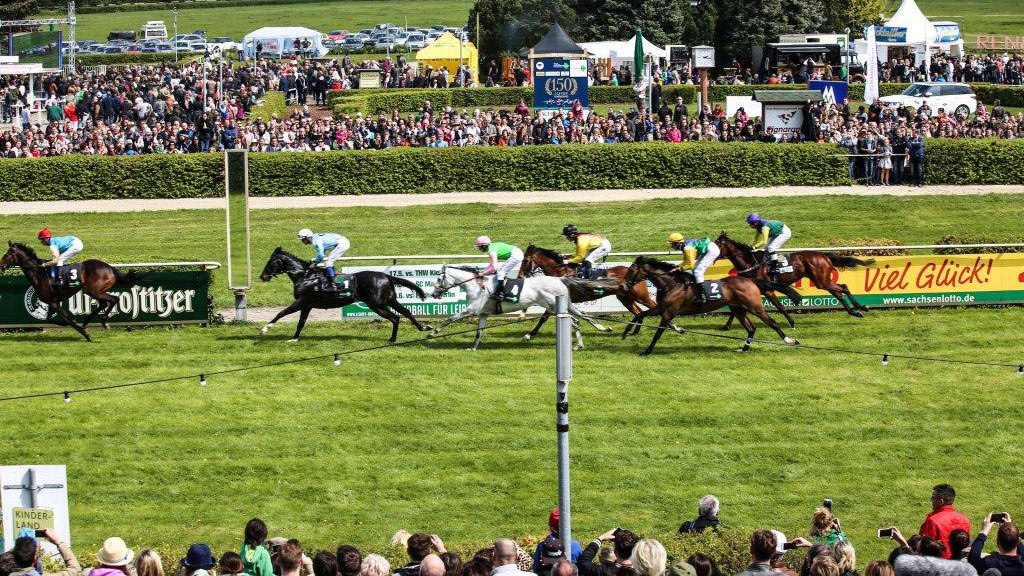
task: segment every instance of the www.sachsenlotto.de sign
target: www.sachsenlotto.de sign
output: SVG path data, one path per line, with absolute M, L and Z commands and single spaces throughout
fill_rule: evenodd
M 110 325 L 138 325 L 204 323 L 208 322 L 208 299 L 209 273 L 204 271 L 163 271 L 150 273 L 137 284 L 130 287 L 116 287 L 109 292 L 119 299 L 110 316 Z M 0 276 L 0 328 L 54 326 L 46 320 L 49 311 L 46 304 L 39 301 L 34 289 L 24 276 Z M 96 300 L 80 292 L 63 303 L 64 308 L 71 312 L 76 321 L 81 321 L 100 306 Z

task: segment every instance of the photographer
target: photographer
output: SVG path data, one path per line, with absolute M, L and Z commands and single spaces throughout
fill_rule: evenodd
M 1024 562 L 1022 558 L 1023 549 L 1017 525 L 1013 523 L 1008 514 L 989 514 L 983 521 L 980 531 L 971 546 L 968 561 L 980 574 L 989 569 L 998 569 L 1002 576 L 1024 576 Z M 982 557 L 982 553 L 990 530 L 995 524 L 999 524 L 996 540 L 998 552 Z
M 612 576 L 621 566 L 631 566 L 630 558 L 638 539 L 632 531 L 615 528 L 603 534 L 589 544 L 579 557 L 578 562 L 578 568 L 580 576 Z M 603 542 L 613 542 L 615 560 L 610 564 L 595 563 L 595 558 L 600 550 Z
M 15 541 L 12 553 L 17 569 L 8 576 L 42 576 L 37 565 L 40 559 L 40 547 L 36 539 L 31 536 L 22 536 Z M 80 576 L 82 569 L 76 557 L 68 545 L 61 540 L 53 531 L 48 529 L 43 531 L 45 538 L 56 546 L 66 566 L 65 570 L 54 573 L 42 572 L 47 576 Z
M 822 506 L 816 509 L 811 519 L 809 540 L 813 543 L 824 543 L 831 547 L 840 542 L 844 542 L 849 540 L 847 535 L 843 532 L 838 518 L 834 517 L 830 508 Z

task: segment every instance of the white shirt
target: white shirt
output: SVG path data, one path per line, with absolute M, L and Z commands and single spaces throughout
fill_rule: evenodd
M 493 569 L 490 576 L 537 576 L 532 572 L 527 572 L 519 570 L 518 565 L 514 564 L 503 565 Z

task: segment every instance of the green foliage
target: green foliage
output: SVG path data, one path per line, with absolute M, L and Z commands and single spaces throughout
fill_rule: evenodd
M 573 30 L 577 14 L 567 6 L 563 0 L 476 0 L 468 15 L 467 24 L 470 30 L 476 31 L 478 17 L 480 33 L 476 43 L 482 63 L 492 59 L 498 60 L 502 54 L 513 53 L 532 46 L 543 37 L 553 22 L 558 22 L 568 30 Z
M 702 27 L 698 24 L 703 14 L 686 2 L 674 0 L 648 0 L 641 2 L 626 0 L 578 0 L 569 3 L 578 16 L 578 27 L 568 32 L 578 41 L 599 41 L 611 39 L 625 40 L 631 38 L 639 27 L 645 39 L 662 46 L 666 44 L 689 44 L 700 43 L 704 37 Z
M 825 5 L 825 29 L 842 32 L 846 27 L 851 30 L 850 39 L 862 37 L 863 26 L 882 23 L 881 14 L 890 14 L 889 7 L 885 0 L 829 0 Z
M 174 62 L 174 52 L 168 53 L 129 53 L 107 54 L 82 54 L 76 56 L 76 63 L 86 66 L 132 64 L 143 64 L 156 63 L 165 64 Z M 203 56 L 197 52 L 184 52 L 178 51 L 178 63 L 195 61 Z
M 978 234 L 947 234 L 934 243 L 951 245 L 964 244 L 997 244 L 1024 243 L 1024 235 L 995 236 L 988 233 Z M 932 251 L 936 254 L 969 254 L 978 252 L 978 248 L 937 248 Z M 983 249 L 986 253 L 1015 253 L 1024 252 L 1024 247 L 1006 246 L 1008 247 L 996 247 Z
M 977 96 L 979 101 L 989 105 L 994 104 L 995 100 L 999 100 L 1003 106 L 1024 107 L 1024 87 L 1018 86 L 997 85 L 989 84 L 973 84 L 971 85 Z
M 279 119 L 287 117 L 291 109 L 285 102 L 285 97 L 284 93 L 277 91 L 272 91 L 265 94 L 262 99 L 262 105 L 255 107 L 252 111 L 253 116 L 260 118 L 265 121 L 271 120 L 272 116 L 276 115 Z
M 975 140 L 958 139 L 958 140 L 928 138 L 926 142 L 925 182 L 929 184 L 1000 184 L 1019 185 L 1024 183 L 1024 140 L 997 140 L 993 139 Z
M 279 5 L 307 4 L 319 0 L 166 0 L 159 2 L 136 2 L 132 0 L 102 0 L 102 2 L 92 2 L 86 0 L 85 5 L 76 6 L 76 13 L 81 14 L 94 14 L 114 12 L 130 12 L 152 10 L 169 10 L 171 6 L 176 6 L 182 9 L 194 9 L 240 7 Z

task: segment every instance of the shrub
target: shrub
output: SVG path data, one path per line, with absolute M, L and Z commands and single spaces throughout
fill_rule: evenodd
M 965 244 L 991 244 L 1014 243 L 1024 243 L 1024 235 L 1015 237 L 995 237 L 983 234 L 957 234 L 953 235 L 945 235 L 938 240 L 935 244 L 946 244 L 950 245 Z M 972 248 L 937 248 L 932 251 L 936 254 L 969 254 L 978 252 L 980 249 Z M 983 251 L 987 253 L 1015 253 L 1024 252 L 1024 246 L 1020 247 L 1001 247 L 985 248 Z
M 979 140 L 927 139 L 924 175 L 926 183 L 959 185 L 972 184 L 990 184 L 1017 185 L 1024 184 L 1024 141 L 987 139 Z
M 480 147 L 440 149 L 394 149 L 382 151 L 348 151 L 313 153 L 271 153 L 250 155 L 250 184 L 253 195 L 268 196 L 443 192 L 459 190 L 549 190 L 806 185 L 849 185 L 844 159 L 833 156 L 837 148 L 812 144 L 782 146 L 757 143 L 716 143 L 674 144 L 656 143 L 576 146 Z M 218 197 L 222 193 L 221 158 L 216 154 L 127 156 L 123 157 L 68 156 L 49 158 L 0 160 L 0 179 L 7 184 L 2 200 L 54 200 L 61 199 Z
M 830 238 L 826 243 L 830 246 L 900 246 L 905 243 L 897 239 L 886 238 L 858 237 L 846 239 Z M 862 256 L 896 256 L 909 255 L 909 251 L 901 248 L 882 248 L 873 250 L 844 251 L 843 255 Z
M 973 84 L 971 85 L 980 101 L 988 105 L 992 105 L 997 98 L 1004 106 L 1024 107 L 1024 87 L 986 84 Z
M 287 117 L 291 108 L 285 102 L 285 94 L 276 90 L 265 93 L 262 99 L 262 105 L 252 108 L 252 116 L 266 121 L 270 120 L 272 116 L 276 114 L 279 119 Z
M 149 64 L 156 63 L 165 64 L 174 62 L 174 52 L 168 53 L 129 53 L 107 54 L 86 54 L 76 55 L 76 63 L 86 66 L 130 64 Z M 178 51 L 178 63 L 184 63 L 194 61 L 202 57 L 201 53 L 195 52 L 182 52 Z

